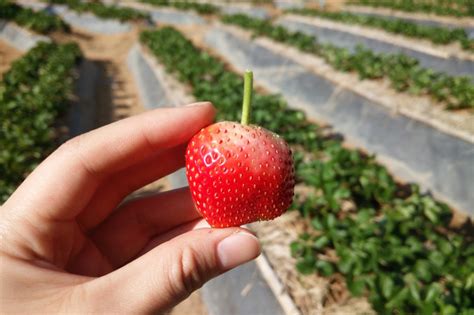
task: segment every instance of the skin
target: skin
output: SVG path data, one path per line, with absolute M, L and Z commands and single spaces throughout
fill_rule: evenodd
M 133 191 L 184 166 L 184 153 L 188 140 L 203 127 L 212 123 L 215 111 L 211 103 L 196 103 L 184 107 L 159 109 L 119 121 L 75 138 L 64 144 L 36 168 L 0 209 L 0 307 L 3 313 L 129 313 L 161 313 L 174 306 L 211 278 L 258 256 L 260 249 L 257 239 L 247 231 L 241 228 L 211 229 L 200 219 L 187 188 L 122 201 Z

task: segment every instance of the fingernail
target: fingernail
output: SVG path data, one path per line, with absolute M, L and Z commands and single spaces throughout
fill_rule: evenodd
M 240 231 L 242 232 L 236 233 L 229 236 L 220 242 L 217 247 L 217 253 L 219 261 L 223 269 L 227 270 L 235 267 L 251 260 L 257 257 L 260 253 L 260 247 L 258 239 L 252 234 Z
M 208 105 L 212 103 L 205 101 L 207 102 L 201 102 L 193 103 L 185 105 L 185 107 L 192 107 L 199 106 Z

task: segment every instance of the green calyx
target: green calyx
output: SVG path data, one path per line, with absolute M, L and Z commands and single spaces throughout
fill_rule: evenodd
M 249 70 L 246 70 L 244 74 L 244 91 L 243 98 L 242 113 L 241 124 L 243 125 L 247 125 L 250 123 L 251 105 L 252 96 L 253 82 L 253 72 Z

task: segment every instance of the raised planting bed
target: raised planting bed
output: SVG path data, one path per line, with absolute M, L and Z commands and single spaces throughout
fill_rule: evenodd
M 296 9 L 288 11 L 291 13 L 310 16 L 314 16 L 348 24 L 353 24 L 376 28 L 392 33 L 417 38 L 426 39 L 436 44 L 446 45 L 451 43 L 458 42 L 463 49 L 474 52 L 474 39 L 470 39 L 468 34 L 463 28 L 448 28 L 437 26 L 422 25 L 396 18 L 387 19 L 371 15 L 366 16 L 354 14 L 347 12 L 330 12 L 312 9 Z
M 0 172 L 2 176 L 0 180 L 0 202 L 5 201 L 32 169 L 54 149 L 59 140 L 54 128 L 58 118 L 68 110 L 68 103 L 74 87 L 74 70 L 77 62 L 82 55 L 76 44 L 66 44 L 62 45 L 41 42 L 25 55 L 13 63 L 10 70 L 4 75 L 0 87 L 0 120 L 2 124 L 2 136 L 0 140 L 0 146 L 2 150 L 0 157 Z
M 0 38 L 5 41 L 10 45 L 14 47 L 19 50 L 24 52 L 29 50 L 35 46 L 40 42 L 49 42 L 50 40 L 47 36 L 39 35 L 22 28 L 11 22 L 6 21 L 0 19 Z
M 78 11 L 71 10 L 68 6 L 59 4 L 49 5 L 45 3 L 40 3 L 20 2 L 22 6 L 27 6 L 33 9 L 47 12 L 51 15 L 60 17 L 70 25 L 76 28 L 96 33 L 105 34 L 115 34 L 129 32 L 132 28 L 130 23 L 120 20 L 120 15 L 115 18 L 113 18 L 108 15 L 105 17 L 101 17 L 87 11 L 86 10 Z
M 186 5 L 176 8 L 164 2 L 155 3 L 154 1 L 142 1 L 146 3 L 130 3 L 126 2 L 119 5 L 122 6 L 145 11 L 149 13 L 153 22 L 159 24 L 186 25 L 200 25 L 205 24 L 205 20 L 201 16 L 197 14 L 197 10 L 204 12 L 201 14 L 209 14 L 214 13 L 214 6 L 201 8 L 198 4 L 194 4 L 191 8 Z
M 330 44 L 349 49 L 350 51 L 354 51 L 359 44 L 375 52 L 389 54 L 400 53 L 409 56 L 418 60 L 421 66 L 435 70 L 454 76 L 469 76 L 474 82 L 474 60 L 471 54 L 451 54 L 447 53 L 442 49 L 438 49 L 414 42 L 401 39 L 394 39 L 390 36 L 381 36 L 353 26 L 342 25 L 316 18 L 311 18 L 293 15 L 286 15 L 278 19 L 276 23 L 290 30 L 300 32 L 317 37 L 318 42 L 324 44 Z
M 21 26 L 40 34 L 47 34 L 56 31 L 69 31 L 69 26 L 59 17 L 45 13 L 47 12 L 36 11 L 30 8 L 24 8 L 16 4 L 6 0 L 0 0 L 0 20 L 5 20 L 13 22 Z
M 156 0 L 142 0 L 141 2 L 161 7 L 173 7 L 180 10 L 189 10 L 194 11 L 200 14 L 213 14 L 218 13 L 219 9 L 216 5 L 205 3 L 192 2 L 180 1 Z
M 115 5 L 106 5 L 100 2 L 85 2 L 78 0 L 48 0 L 49 3 L 59 5 L 66 5 L 70 9 L 77 12 L 82 13 L 87 12 L 91 13 L 96 16 L 103 19 L 111 19 L 123 21 L 136 21 L 145 19 L 149 18 L 148 14 L 133 9 L 120 7 Z
M 453 77 L 441 72 L 436 72 L 429 68 L 425 68 L 415 59 L 402 54 L 376 54 L 372 50 L 359 46 L 352 53 L 348 49 L 329 44 L 319 44 L 312 35 L 297 31 L 291 31 L 280 25 L 274 25 L 268 21 L 254 19 L 244 15 L 234 15 L 221 18 L 225 23 L 234 24 L 250 30 L 257 36 L 265 36 L 280 42 L 296 47 L 302 51 L 311 53 L 322 57 L 336 69 L 347 72 L 356 72 L 361 79 L 390 79 L 392 87 L 399 91 L 405 91 L 415 94 L 428 94 L 438 101 L 446 102 L 449 109 L 474 108 L 474 84 L 469 77 Z
M 273 3 L 277 9 L 287 9 L 300 8 L 304 8 L 305 5 L 303 1 L 298 0 L 298 1 L 279 0 L 274 0 Z
M 419 0 L 397 0 L 389 1 L 367 0 L 353 0 L 348 3 L 355 5 L 361 5 L 366 6 L 387 8 L 397 10 L 409 12 L 431 13 L 443 16 L 443 15 L 460 17 L 469 16 L 474 16 L 474 6 L 471 1 L 459 0 L 446 1 L 440 0 L 433 1 Z
M 469 39 L 474 39 L 474 21 L 463 20 L 459 21 L 459 19 L 437 19 L 430 16 L 423 16 L 407 14 L 402 12 L 393 12 L 395 11 L 388 12 L 368 9 L 368 10 L 358 7 L 346 6 L 348 7 L 344 7 L 344 11 L 357 15 L 362 16 L 371 16 L 391 20 L 397 19 L 402 20 L 413 23 L 418 25 L 425 26 L 437 27 L 449 29 L 463 29 L 467 34 Z
M 162 24 L 188 25 L 198 25 L 206 23 L 200 16 L 194 13 L 181 12 L 173 9 L 163 8 L 165 9 L 152 9 L 151 14 L 152 19 L 155 23 Z
M 244 5 L 246 4 L 238 5 L 221 4 L 219 5 L 220 9 L 220 12 L 224 14 L 230 14 L 228 15 L 237 14 L 243 14 L 248 15 L 254 18 L 265 19 L 271 18 L 270 17 L 269 11 L 262 7 L 254 7 L 250 5 Z
M 278 96 L 256 93 L 254 99 L 254 122 L 277 132 L 290 143 L 294 151 L 299 184 L 299 197 L 295 199 L 294 208 L 298 209 L 311 229 L 290 247 L 298 262 L 296 267 L 303 273 L 315 273 L 329 277 L 342 276 L 350 291 L 355 295 L 367 296 L 375 310 L 383 313 L 394 312 L 446 312 L 459 313 L 472 311 L 474 307 L 471 297 L 474 289 L 474 245 L 470 237 L 448 226 L 452 215 L 449 209 L 428 195 L 421 194 L 415 186 L 409 187 L 397 184 L 384 167 L 376 163 L 374 158 L 357 151 L 345 148 L 340 141 L 307 119 L 304 112 L 289 108 L 286 102 Z M 217 120 L 239 120 L 242 79 L 216 58 L 200 50 L 175 29 L 164 28 L 143 33 L 141 39 L 168 70 L 178 75 L 179 79 L 190 86 L 196 99 L 212 101 L 219 109 Z M 188 64 L 193 64 L 192 72 Z
M 399 176 L 405 180 L 418 182 L 465 212 L 473 214 L 471 206 L 474 200 L 469 187 L 474 174 L 471 165 L 474 160 L 472 132 L 465 136 L 460 137 L 448 132 L 449 128 L 438 129 L 436 124 L 431 124 L 429 119 L 410 114 L 409 106 L 404 107 L 408 110 L 397 113 L 395 108 L 389 106 L 394 98 L 387 100 L 377 94 L 361 93 L 366 87 L 354 90 L 349 83 L 341 86 L 338 81 L 331 79 L 331 72 L 322 72 L 316 73 L 300 63 L 298 57 L 291 58 L 287 55 L 276 51 L 269 45 L 253 42 L 250 37 L 221 26 L 210 28 L 204 36 L 205 43 L 240 71 L 250 68 L 254 69 L 257 81 L 273 92 L 280 93 L 293 104 L 306 110 L 311 115 L 329 123 L 353 142 L 378 155 L 389 163 Z
M 135 44 L 129 52 L 127 59 L 128 66 L 137 84 L 138 89 L 145 108 L 150 109 L 160 107 L 180 106 L 186 104 L 191 103 L 195 100 L 184 92 L 180 84 L 173 78 L 166 75 L 164 67 L 157 63 L 155 58 L 152 58 L 140 44 Z

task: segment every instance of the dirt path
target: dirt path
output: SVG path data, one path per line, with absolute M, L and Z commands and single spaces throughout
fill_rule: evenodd
M 73 30 L 72 34 L 57 34 L 53 35 L 54 40 L 61 42 L 65 42 L 74 41 L 78 43 L 86 59 L 95 63 L 99 69 L 100 74 L 99 85 L 96 90 L 96 118 L 95 126 L 99 127 L 112 122 L 141 113 L 145 111 L 132 75 L 128 68 L 127 61 L 128 52 L 131 48 L 138 40 L 139 30 L 135 29 L 130 32 L 121 34 L 111 35 L 104 35 L 88 32 L 81 30 Z M 145 187 L 138 193 L 149 192 L 155 190 L 165 190 L 168 186 L 167 180 L 160 180 Z
M 128 52 L 132 46 L 138 39 L 138 31 L 136 30 L 127 33 L 115 35 L 100 35 L 83 31 L 79 31 L 75 30 L 71 35 L 55 34 L 54 39 L 61 42 L 74 41 L 80 45 L 82 51 L 86 58 L 97 63 L 103 73 L 101 85 L 98 91 L 98 103 L 99 109 L 98 126 L 102 125 L 130 116 L 143 112 L 144 110 L 131 74 L 128 69 L 126 60 Z
M 11 46 L 6 42 L 2 40 L 0 40 L 0 78 L 3 78 L 3 74 L 9 70 L 12 62 L 16 59 L 23 55 L 23 53 L 15 48 Z

